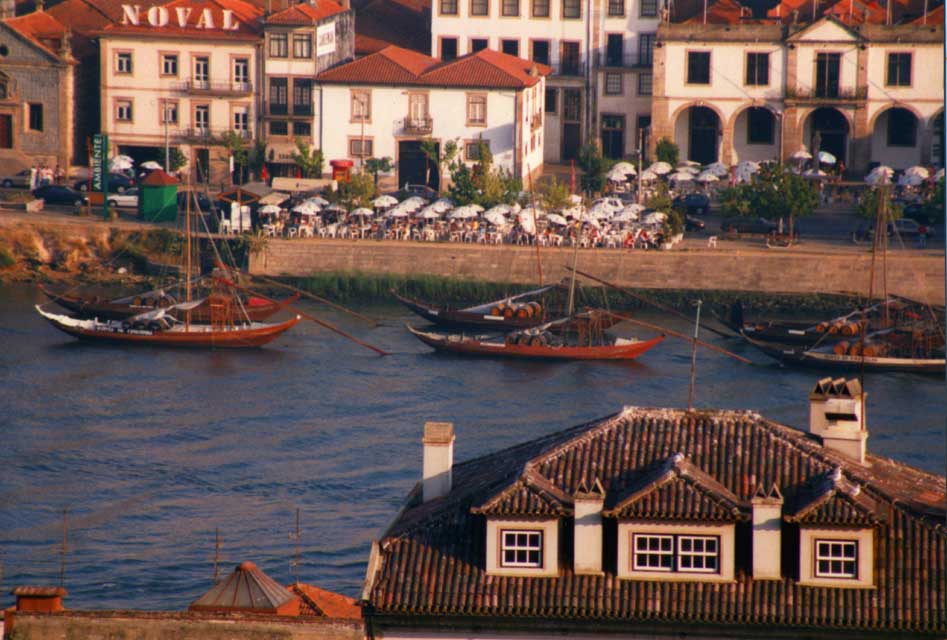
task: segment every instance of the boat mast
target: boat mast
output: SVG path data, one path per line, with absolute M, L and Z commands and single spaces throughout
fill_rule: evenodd
M 190 278 L 191 268 L 191 227 L 190 214 L 191 196 L 190 191 L 188 191 L 186 199 L 186 235 L 186 244 L 185 275 L 186 291 L 186 302 L 191 303 L 191 282 Z M 187 310 L 185 314 L 186 322 L 186 329 L 190 330 L 191 315 L 191 311 Z M 190 186 L 190 178 L 188 175 L 187 185 L 188 190 Z

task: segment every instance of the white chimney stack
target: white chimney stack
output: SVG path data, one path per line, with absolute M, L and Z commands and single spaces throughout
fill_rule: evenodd
M 781 533 L 782 511 L 784 500 L 778 488 L 774 484 L 768 492 L 764 492 L 762 485 L 758 487 L 751 501 L 752 515 L 752 568 L 754 580 L 781 580 Z
M 821 438 L 824 447 L 837 452 L 861 464 L 865 463 L 868 433 L 865 425 L 864 404 L 867 394 L 862 391 L 860 384 L 855 378 L 851 380 L 824 378 L 817 383 L 809 395 L 810 405 L 810 431 Z
M 592 488 L 588 489 L 582 481 L 574 497 L 574 574 L 579 575 L 602 575 L 603 536 L 602 513 L 604 502 L 604 491 L 597 478 Z
M 455 438 L 453 424 L 445 422 L 428 422 L 424 424 L 423 449 L 423 481 L 422 488 L 423 502 L 445 496 L 450 492 L 452 484 L 453 446 Z

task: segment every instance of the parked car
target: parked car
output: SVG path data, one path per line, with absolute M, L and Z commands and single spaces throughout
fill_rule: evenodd
M 110 193 L 123 193 L 128 189 L 134 186 L 135 182 L 134 178 L 118 173 L 110 173 L 108 179 L 109 183 L 108 185 Z M 84 192 L 88 191 L 89 187 L 89 180 L 84 179 L 75 182 L 73 186 L 77 190 Z
M 721 231 L 754 234 L 768 234 L 777 230 L 778 226 L 776 223 L 761 217 L 741 217 L 737 216 L 723 219 L 720 227 Z
M 695 231 L 702 230 L 706 227 L 704 221 L 691 215 L 684 215 L 684 227 L 685 231 Z
M 107 201 L 110 207 L 117 207 L 138 208 L 139 192 L 137 187 L 133 187 L 120 194 L 109 194 Z
M 934 227 L 939 221 L 943 221 L 943 211 L 939 217 L 933 213 L 932 208 L 925 204 L 919 203 L 911 203 L 903 206 L 903 217 L 917 221 L 918 223 L 927 227 Z
M 5 188 L 28 188 L 30 185 L 30 181 L 31 169 L 27 168 L 20 171 L 15 174 L 9 176 L 3 177 L 0 183 Z
M 900 237 L 905 238 L 932 237 L 935 232 L 933 226 L 929 226 L 909 218 L 902 218 L 890 223 L 886 223 L 886 236 L 891 237 L 895 230 Z M 852 235 L 852 241 L 857 242 L 864 240 L 869 240 L 874 238 L 874 225 L 864 221 Z
M 676 197 L 672 202 L 674 208 L 683 209 L 687 214 L 696 215 L 703 215 L 708 213 L 710 209 L 710 201 L 709 197 L 703 194 L 694 193 Z
M 46 204 L 52 204 L 82 206 L 85 199 L 79 191 L 70 188 L 66 186 L 56 185 L 47 185 L 36 189 L 32 192 L 35 197 L 43 199 Z

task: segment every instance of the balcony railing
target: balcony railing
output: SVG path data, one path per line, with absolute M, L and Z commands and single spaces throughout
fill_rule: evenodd
M 314 112 L 311 104 L 292 104 L 292 105 L 281 103 L 265 103 L 265 115 L 270 116 L 293 117 L 307 117 L 312 116 Z
M 636 69 L 649 68 L 653 66 L 653 55 L 649 54 L 642 55 L 639 53 L 626 53 L 611 55 L 607 53 L 602 57 L 603 67 L 610 68 L 629 68 Z
M 581 76 L 584 72 L 584 66 L 581 60 L 571 59 L 565 59 L 554 65 L 552 65 L 555 75 L 568 76 Z
M 786 100 L 836 101 L 844 101 L 863 100 L 867 99 L 867 87 L 849 88 L 840 88 L 836 91 L 824 90 L 808 87 L 799 87 L 795 88 L 786 88 Z
M 191 79 L 187 79 L 176 84 L 174 89 L 182 92 L 199 95 L 247 95 L 252 94 L 253 90 L 252 84 L 248 82 L 212 82 L 203 80 Z
M 237 134 L 240 138 L 251 139 L 251 132 L 248 130 L 241 130 L 210 128 L 208 127 L 204 128 L 198 127 L 196 128 L 182 129 L 171 132 L 171 136 L 190 142 L 202 142 L 208 144 L 213 144 L 218 141 L 226 134 L 230 132 Z
M 402 128 L 405 133 L 411 135 L 426 135 L 431 133 L 433 128 L 433 120 L 429 117 L 419 118 L 407 117 L 403 120 L 403 124 Z

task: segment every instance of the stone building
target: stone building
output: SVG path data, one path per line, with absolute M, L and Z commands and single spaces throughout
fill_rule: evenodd
M 332 0 L 314 0 L 295 4 L 266 16 L 263 26 L 265 40 L 263 62 L 265 87 L 261 95 L 262 130 L 267 141 L 266 164 L 270 176 L 292 176 L 296 169 L 293 160 L 297 139 L 308 145 L 320 146 L 317 134 L 322 111 L 315 99 L 314 79 L 320 72 L 353 59 L 355 47 L 354 15 L 346 0 L 341 4 Z
M 653 142 L 667 136 L 680 147 L 682 157 L 706 164 L 718 160 L 730 165 L 741 160 L 787 159 L 797 150 L 828 151 L 854 173 L 862 176 L 872 164 L 882 163 L 901 169 L 914 165 L 943 165 L 943 24 L 917 20 L 904 24 L 848 24 L 832 13 L 807 24 L 785 24 L 778 19 L 742 20 L 739 14 L 727 20 L 660 25 L 655 53 L 655 81 L 652 108 Z
M 72 35 L 68 27 L 41 9 L 27 15 L 7 19 L 0 22 L 0 164 L 1 170 L 14 172 L 22 168 L 38 164 L 68 168 L 74 160 L 75 134 L 75 95 L 77 62 L 73 55 Z
M 613 415 L 454 465 L 454 429 L 449 423 L 428 423 L 423 431 L 423 476 L 386 532 L 372 548 L 364 591 L 366 623 L 374 636 L 388 638 L 548 637 L 565 633 L 584 637 L 659 638 L 935 638 L 947 634 L 947 556 L 945 479 L 867 452 L 868 433 L 858 381 L 820 380 L 810 393 L 809 432 L 781 425 L 752 412 L 627 408 Z

